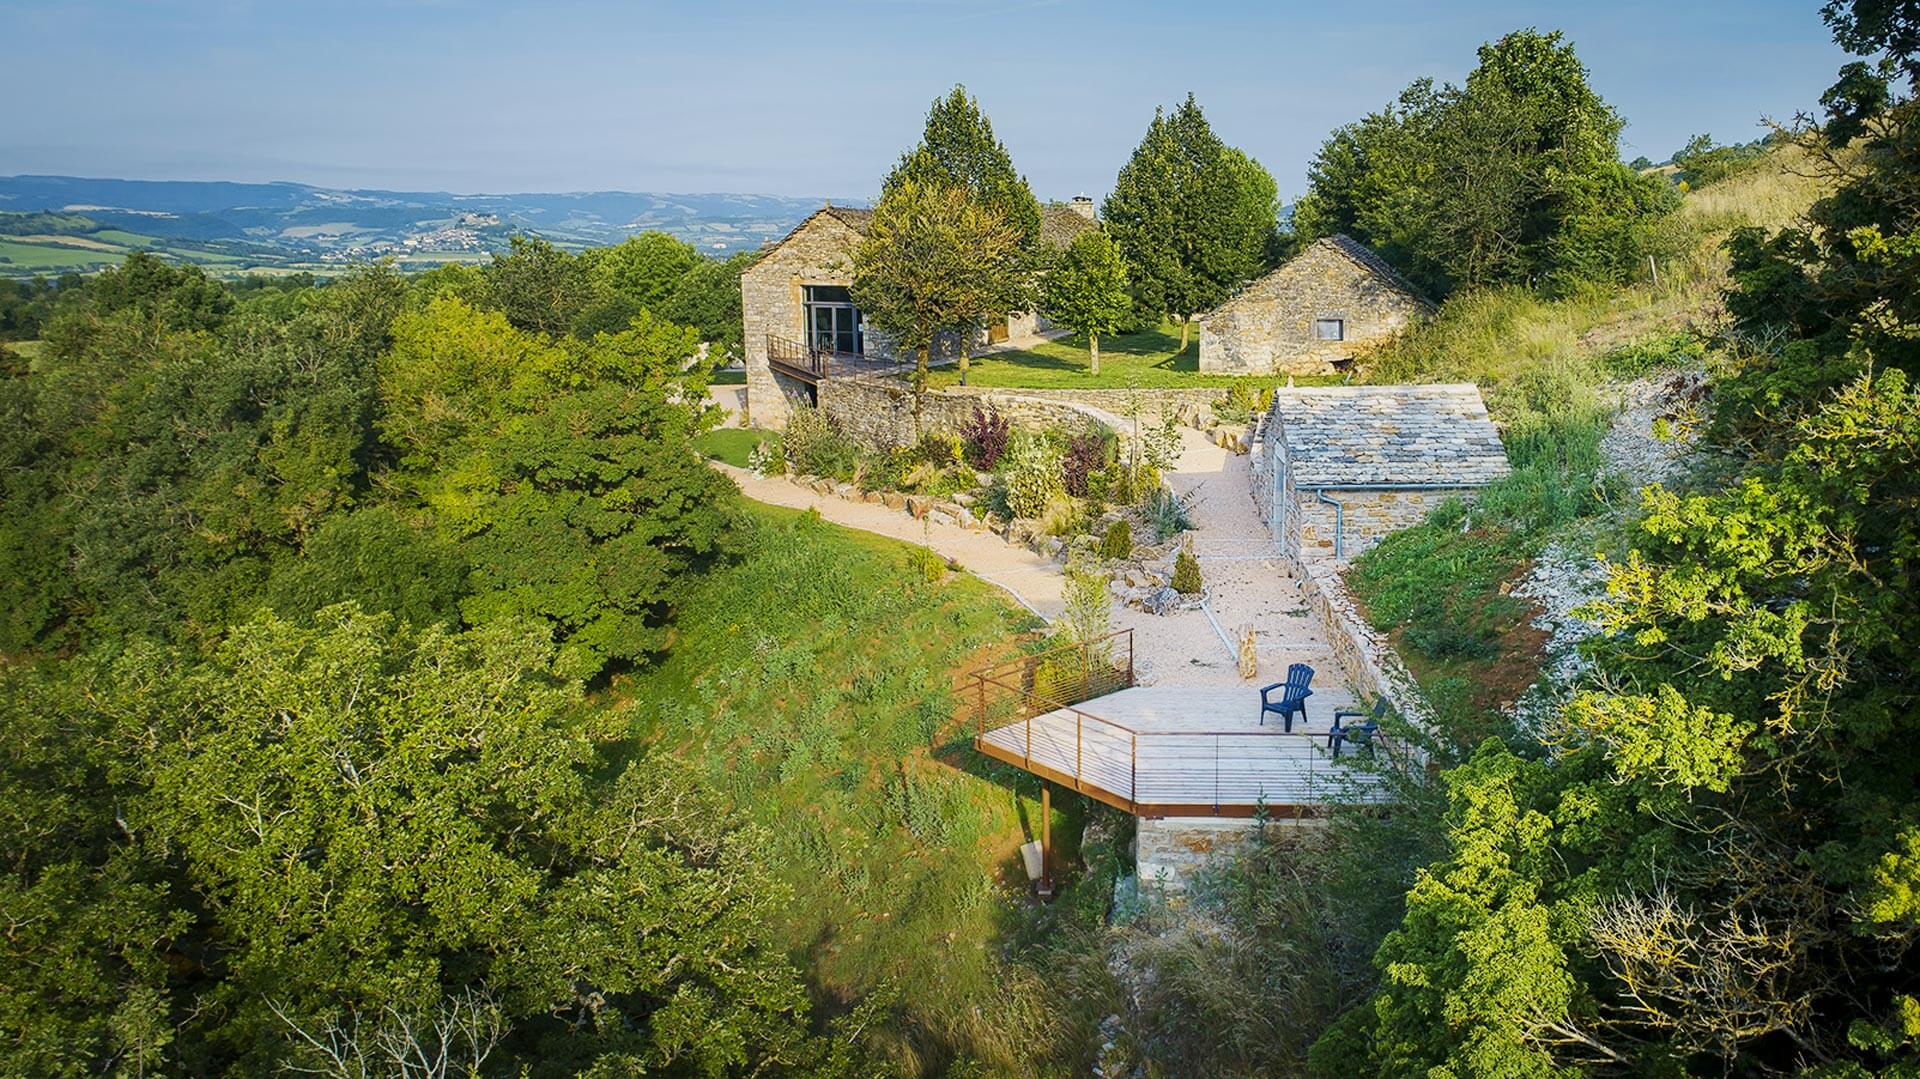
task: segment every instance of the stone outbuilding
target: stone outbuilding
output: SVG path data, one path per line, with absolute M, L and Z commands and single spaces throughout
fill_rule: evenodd
M 765 248 L 758 259 L 741 274 L 742 306 L 748 417 L 755 426 L 783 428 L 794 403 L 816 404 L 822 379 L 888 370 L 913 361 L 881 333 L 868 327 L 850 293 L 852 256 L 872 220 L 871 210 L 828 206 L 809 216 L 783 239 Z M 972 350 L 1033 337 L 1052 326 L 1035 313 L 1022 313 L 981 328 L 968 339 L 935 342 L 936 359 L 957 357 L 962 347 Z M 1069 204 L 1042 206 L 1041 242 L 1054 249 L 1064 249 L 1077 234 L 1096 227 L 1092 200 L 1081 196 Z
M 1314 241 L 1300 253 L 1198 319 L 1200 371 L 1223 374 L 1324 374 L 1344 369 L 1368 347 L 1394 335 L 1433 312 L 1433 305 L 1372 251 L 1349 236 L 1337 235 Z
M 1277 390 L 1271 409 L 1258 423 L 1252 453 L 1255 499 L 1282 552 L 1301 562 L 1350 560 L 1392 532 L 1416 523 L 1447 498 L 1470 494 L 1511 471 L 1504 447 L 1476 386 L 1470 384 L 1287 387 Z

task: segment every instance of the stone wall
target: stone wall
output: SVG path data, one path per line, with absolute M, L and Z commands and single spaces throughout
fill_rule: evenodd
M 1401 331 L 1429 308 L 1393 280 L 1360 265 L 1330 241 L 1320 241 L 1199 319 L 1199 367 L 1202 372 L 1230 374 L 1321 374 L 1336 371 L 1335 363 L 1353 359 L 1367 348 Z M 1319 319 L 1343 319 L 1345 336 L 1339 341 L 1317 340 L 1313 327 Z
M 1342 504 L 1344 514 L 1320 500 L 1312 490 L 1290 491 L 1293 520 L 1289 525 L 1290 554 L 1305 561 L 1334 561 L 1336 524 L 1342 525 L 1339 545 L 1341 561 L 1352 561 L 1389 534 L 1422 522 L 1432 510 L 1451 497 L 1470 496 L 1476 488 L 1457 488 L 1433 491 L 1349 490 L 1328 491 L 1325 496 Z
M 890 448 L 911 445 L 927 432 L 958 433 L 977 407 L 990 404 L 1015 426 L 1036 429 L 1090 430 L 1097 426 L 1111 426 L 1111 417 L 1077 401 L 1001 391 L 959 392 L 952 390 L 928 390 L 916 399 L 909 382 L 883 374 L 866 376 L 831 378 L 821 383 L 819 405 L 824 415 L 846 435 L 871 448 Z
M 1089 406 L 1124 418 L 1137 399 L 1144 419 L 1155 418 L 1163 407 L 1176 412 L 1186 406 L 1202 406 L 1210 408 L 1226 396 L 1227 390 L 1219 387 L 1203 388 L 1096 389 L 1062 388 L 1022 388 L 1015 392 L 1024 397 L 1068 402 Z M 977 395 L 1009 392 L 973 386 L 952 386 L 943 391 L 948 393 Z
M 1166 898 L 1187 892 L 1194 876 L 1216 861 L 1226 857 L 1252 839 L 1260 826 L 1250 819 L 1188 818 L 1141 818 L 1137 820 L 1135 862 L 1142 893 Z M 1275 818 L 1264 824 L 1269 841 L 1299 840 L 1322 833 L 1325 821 L 1313 818 Z

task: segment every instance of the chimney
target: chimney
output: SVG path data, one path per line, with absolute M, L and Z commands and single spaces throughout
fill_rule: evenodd
M 1072 198 L 1069 205 L 1072 210 L 1090 220 L 1096 220 L 1094 199 L 1084 194 L 1079 194 Z

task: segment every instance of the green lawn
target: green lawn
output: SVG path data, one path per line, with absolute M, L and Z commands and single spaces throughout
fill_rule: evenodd
M 1104 337 L 1101 342 L 1101 370 L 1097 376 L 1091 374 L 1087 343 L 1084 337 L 1066 337 L 1024 350 L 974 358 L 970 365 L 968 383 L 978 386 L 1002 388 L 1124 389 L 1136 385 L 1143 388 L 1226 387 L 1243 380 L 1263 385 L 1282 383 L 1285 376 L 1238 376 L 1201 374 L 1198 369 L 1198 333 L 1194 330 L 1184 351 L 1179 346 L 1179 326 L 1165 323 L 1156 330 Z M 938 388 L 958 384 L 959 374 L 956 364 L 934 369 L 928 385 Z M 1338 377 L 1295 379 L 1299 383 L 1339 382 Z
M 764 431 L 747 428 L 720 428 L 700 435 L 694 439 L 695 448 L 702 454 L 740 468 L 748 467 L 748 459 L 753 448 L 768 437 Z
M 815 515 L 751 505 L 738 558 L 708 574 L 681 609 L 674 645 L 663 660 L 615 683 L 610 704 L 628 716 L 642 752 L 671 756 L 765 832 L 764 862 L 795 894 L 775 930 L 785 940 L 828 1013 L 889 982 L 901 995 L 876 1036 L 905 1074 L 941 1074 L 963 1059 L 972 1061 L 968 1075 L 1069 1075 L 1084 1058 L 1103 1010 L 1101 965 L 1078 947 L 1110 900 L 1117 849 L 1078 855 L 1079 827 L 1095 806 L 1056 790 L 1054 821 L 1064 892 L 1049 908 L 1032 904 L 1016 849 L 1037 817 L 1038 780 L 972 752 L 955 674 L 1007 651 L 1033 621 L 995 589 L 961 573 L 933 583 L 911 568 L 910 545 L 829 525 Z

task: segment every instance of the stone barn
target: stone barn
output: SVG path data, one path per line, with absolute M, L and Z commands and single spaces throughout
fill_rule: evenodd
M 1433 312 L 1433 305 L 1366 246 L 1343 234 L 1317 240 L 1295 256 L 1198 319 L 1200 371 L 1227 374 L 1324 374 L 1344 369 L 1369 346 L 1390 337 Z
M 1470 494 L 1510 471 L 1505 449 L 1477 388 L 1471 384 L 1283 387 L 1256 429 L 1252 461 L 1255 499 L 1282 552 L 1300 562 L 1349 561 L 1390 533 L 1416 523 L 1447 498 Z
M 793 403 L 817 404 L 821 380 L 891 369 L 914 361 L 878 331 L 870 330 L 849 292 L 852 257 L 872 218 L 870 210 L 828 206 L 814 213 L 781 240 L 764 249 L 758 259 L 741 274 L 748 419 L 757 427 L 784 428 Z M 956 358 L 961 347 L 976 350 L 991 345 L 1028 339 L 1052 327 L 1034 313 L 1021 313 L 980 328 L 968 341 L 936 342 L 936 360 Z M 1079 196 L 1071 204 L 1042 206 L 1041 242 L 1056 250 L 1064 249 L 1078 233 L 1096 227 L 1092 199 Z

